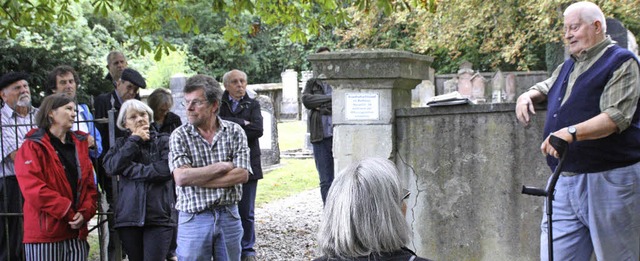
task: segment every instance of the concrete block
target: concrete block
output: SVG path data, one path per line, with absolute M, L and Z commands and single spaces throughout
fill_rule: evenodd
M 376 125 L 342 125 L 334 126 L 333 150 L 335 162 L 336 173 L 343 169 L 351 163 L 367 157 L 371 157 L 376 156 L 391 159 L 393 154 L 393 142 L 389 137 L 393 137 L 393 126 L 389 124 L 380 124 Z

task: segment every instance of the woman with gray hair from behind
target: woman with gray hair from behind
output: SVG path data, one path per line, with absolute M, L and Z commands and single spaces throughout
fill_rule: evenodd
M 408 190 L 403 189 L 398 178 L 398 172 L 394 164 L 390 160 L 379 158 L 367 158 L 351 165 L 336 177 L 329 191 L 318 236 L 319 246 L 322 256 L 314 261 L 368 260 L 373 261 L 383 261 L 402 260 L 425 261 L 429 260 L 417 256 L 412 251 L 405 247 L 409 240 L 410 229 L 405 219 L 406 206 L 404 200 L 410 195 Z

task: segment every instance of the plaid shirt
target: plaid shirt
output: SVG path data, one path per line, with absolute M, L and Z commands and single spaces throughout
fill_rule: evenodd
M 179 167 L 187 165 L 195 168 L 207 166 L 214 163 L 231 161 L 238 168 L 244 168 L 251 173 L 249 149 L 246 136 L 240 125 L 217 118 L 219 126 L 211 144 L 203 138 L 192 124 L 187 123 L 175 129 L 170 139 L 169 167 L 172 172 Z M 175 209 L 190 213 L 197 213 L 212 207 L 237 204 L 240 200 L 242 195 L 242 183 L 226 188 L 208 188 L 193 186 L 176 186 L 177 200 Z
M 31 108 L 29 113 L 25 118 L 19 115 L 6 104 L 2 107 L 1 112 L 2 136 L 2 159 L 0 159 L 0 163 L 2 164 L 2 168 L 0 168 L 0 178 L 7 176 L 15 176 L 14 163 L 9 156 L 10 153 L 18 149 L 24 141 L 25 136 L 28 131 L 36 127 L 35 120 L 35 114 L 37 113 L 38 109 L 34 107 Z M 22 125 L 20 126 L 14 126 L 16 125 Z

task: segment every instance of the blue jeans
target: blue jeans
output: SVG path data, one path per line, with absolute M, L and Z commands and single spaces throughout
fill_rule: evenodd
M 328 137 L 319 142 L 312 143 L 313 150 L 316 167 L 319 174 L 321 195 L 324 204 L 330 187 L 333 181 L 334 177 L 334 162 L 332 148 L 332 137 Z
M 557 182 L 553 205 L 553 234 L 554 260 L 589 260 L 593 251 L 598 260 L 640 260 L 640 162 L 636 164 L 607 171 L 571 176 L 561 176 Z M 547 218 L 544 212 L 541 228 L 541 260 L 547 260 Z
M 249 180 L 248 182 L 243 184 L 242 187 L 243 192 L 242 194 L 242 198 L 238 205 L 239 211 L 241 218 L 243 231 L 244 231 L 241 242 L 242 250 L 241 256 L 254 256 L 256 255 L 254 247 L 255 243 L 254 214 L 255 202 L 258 180 Z
M 178 244 L 176 252 L 179 261 L 210 261 L 212 256 L 217 261 L 239 261 L 241 253 L 241 239 L 243 232 L 237 205 L 229 205 L 212 208 L 198 213 L 193 213 L 179 212 L 177 244 Z

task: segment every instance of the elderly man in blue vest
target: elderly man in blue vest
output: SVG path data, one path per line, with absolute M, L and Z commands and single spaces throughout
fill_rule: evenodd
M 640 109 L 637 105 L 640 94 L 639 70 L 638 59 L 633 53 L 616 45 L 606 33 L 605 17 L 598 6 L 589 2 L 579 2 L 571 5 L 564 11 L 564 38 L 572 56 L 556 69 L 550 78 L 537 84 L 518 98 L 516 108 L 517 119 L 526 126 L 530 121 L 530 113 L 536 113 L 532 104 L 547 101 L 547 115 L 544 131 L 545 139 L 540 147 L 552 171 L 558 164 L 558 153 L 549 143 L 549 136 L 553 135 L 567 141 L 569 145 L 561 175 L 556 186 L 552 217 L 554 260 L 589 260 L 594 251 L 598 260 L 640 260 Z M 545 213 L 542 220 L 541 259 L 547 260 L 547 222 Z

